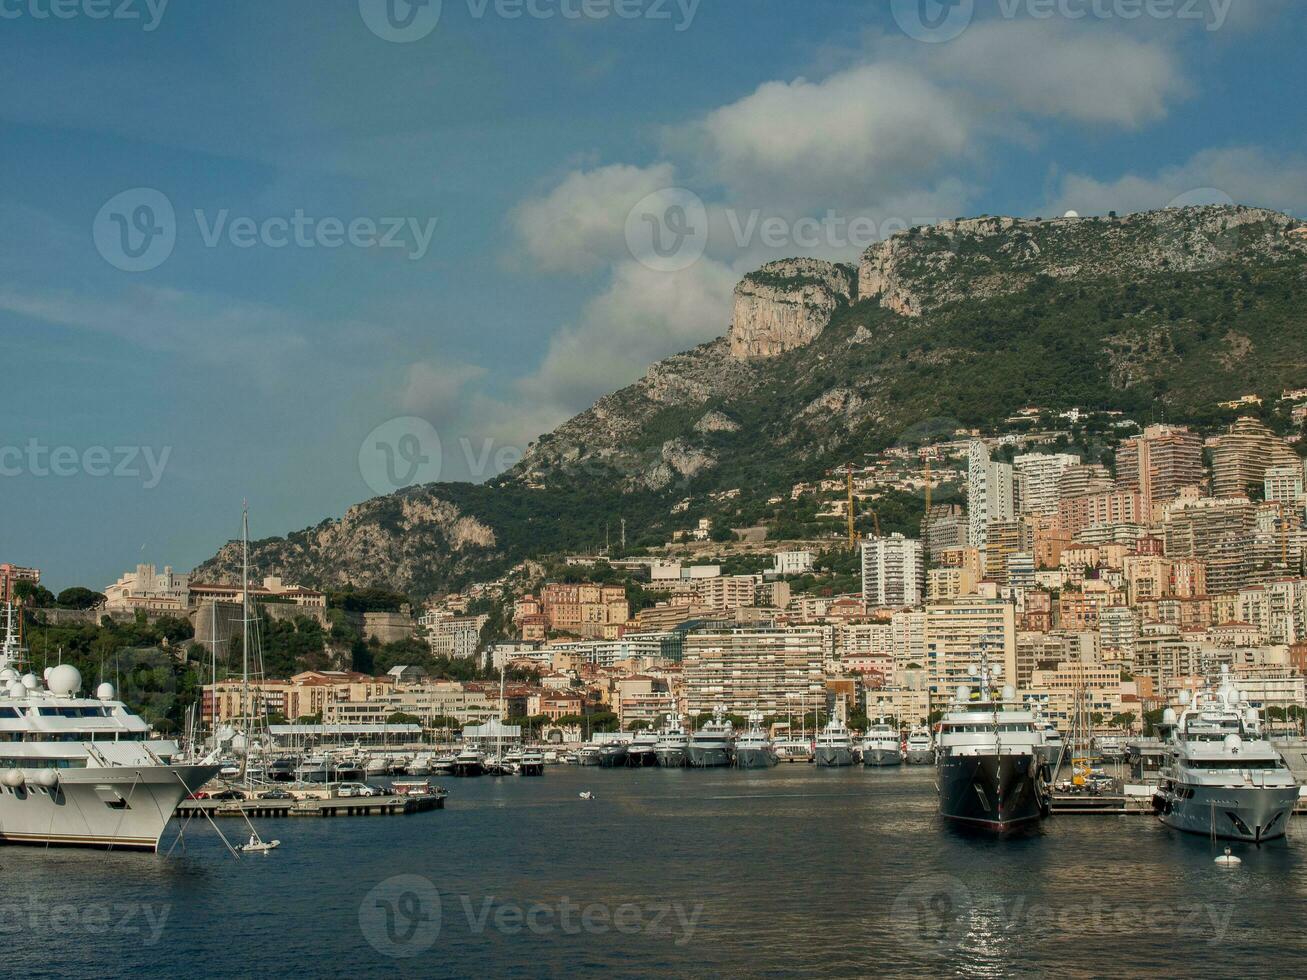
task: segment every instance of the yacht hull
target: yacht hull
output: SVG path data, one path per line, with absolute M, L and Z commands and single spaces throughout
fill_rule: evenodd
M 889 767 L 901 765 L 903 760 L 902 752 L 898 749 L 882 748 L 862 748 L 862 761 L 864 766 L 873 767 Z
M 618 746 L 606 746 L 599 753 L 599 765 L 604 768 L 612 768 L 624 766 L 627 762 L 628 752 L 628 747 L 624 745 Z
M 740 769 L 765 769 L 777 765 L 779 760 L 774 750 L 767 748 L 737 748 L 735 755 L 735 766 Z
M 679 747 L 657 748 L 654 754 L 658 766 L 666 768 L 680 768 L 686 766 L 686 749 Z
M 949 755 L 940 760 L 938 778 L 940 812 L 946 819 L 997 832 L 1005 832 L 1040 820 L 1047 814 L 1048 800 L 1039 776 L 1040 764 L 1035 755 L 991 755 Z
M 934 762 L 934 753 L 933 749 L 909 749 L 906 753 L 905 759 L 907 764 L 912 765 L 928 765 Z
M 815 749 L 813 755 L 816 765 L 822 767 L 844 767 L 853 765 L 853 752 L 851 748 L 840 746 L 826 746 L 818 745 Z
M 657 760 L 655 756 L 653 748 L 649 748 L 641 747 L 628 750 L 625 763 L 628 767 L 637 768 L 653 766 L 657 765 Z
M 218 774 L 220 766 L 143 766 L 57 770 L 60 783 L 48 789 L 30 781 L 21 787 L 0 789 L 0 842 L 8 843 L 157 851 L 159 840 L 178 803 Z
M 726 767 L 731 764 L 731 753 L 728 747 L 724 745 L 696 745 L 692 743 L 688 749 L 688 759 L 690 767 L 699 768 Z
M 1050 770 L 1057 766 L 1058 760 L 1062 752 L 1062 745 L 1045 745 L 1040 747 L 1036 750 L 1041 762 L 1050 767 Z
M 1226 788 L 1217 786 L 1187 785 L 1179 788 L 1194 792 L 1192 797 L 1182 798 L 1175 792 L 1161 791 L 1154 799 L 1154 807 L 1162 823 L 1180 831 L 1227 839 L 1258 843 L 1283 837 L 1298 796 L 1298 787 L 1281 787 L 1273 788 L 1251 787 Z

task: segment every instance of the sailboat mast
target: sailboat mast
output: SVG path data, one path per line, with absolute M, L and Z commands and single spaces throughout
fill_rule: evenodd
M 249 580 L 248 544 L 248 505 L 243 502 L 242 533 L 242 609 L 243 613 L 242 654 L 242 714 L 244 721 L 245 751 L 242 756 L 242 772 L 243 776 L 248 764 L 248 755 L 250 747 L 250 720 L 252 715 L 249 703 L 249 655 L 250 633 Z

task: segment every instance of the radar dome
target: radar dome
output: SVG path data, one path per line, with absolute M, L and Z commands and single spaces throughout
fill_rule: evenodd
M 115 695 L 114 687 L 111 683 L 105 682 L 99 685 L 96 689 L 96 697 L 100 700 L 104 701 L 113 699 Z
M 9 683 L 7 693 L 10 698 L 24 698 L 29 691 L 20 680 L 14 680 Z
M 1232 752 L 1236 752 L 1241 748 L 1242 740 L 1240 736 L 1236 734 L 1230 734 L 1225 737 L 1223 742 L 1225 749 Z
M 10 768 L 4 772 L 0 779 L 6 787 L 15 788 L 24 785 L 25 779 L 22 770 L 15 768 Z
M 1003 700 L 1007 701 L 1011 701 L 1015 700 L 1016 694 L 1015 688 L 1011 685 L 1004 685 L 1001 692 Z
M 49 788 L 56 786 L 59 781 L 59 775 L 57 770 L 53 769 L 42 769 L 38 774 L 36 780 L 40 785 Z
M 1166 708 L 1163 713 L 1162 720 L 1162 724 L 1173 725 L 1177 723 L 1177 715 L 1174 709 L 1170 708 Z
M 956 697 L 959 702 L 966 702 L 969 698 L 969 688 L 965 685 L 959 685 L 956 690 Z
M 21 678 L 21 682 L 24 688 L 29 691 L 37 689 L 39 682 L 34 674 L 28 673 Z
M 62 664 L 51 669 L 46 682 L 51 692 L 60 696 L 72 696 L 80 690 L 82 683 L 80 672 L 70 664 Z
M 11 682 L 17 680 L 19 676 L 17 672 L 12 668 L 5 668 L 0 673 L 0 683 L 7 685 Z

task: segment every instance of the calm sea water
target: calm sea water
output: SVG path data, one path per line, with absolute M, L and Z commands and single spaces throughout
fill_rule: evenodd
M 230 975 L 356 976 L 387 972 L 423 976 L 893 976 L 941 974 L 981 977 L 1059 973 L 1072 976 L 1294 974 L 1307 948 L 1307 825 L 1294 825 L 1289 840 L 1262 847 L 1235 847 L 1244 862 L 1236 871 L 1217 867 L 1210 841 L 1173 832 L 1147 817 L 1054 817 L 1037 833 L 1003 842 L 962 834 L 938 821 L 930 768 L 826 770 L 787 764 L 768 772 L 552 769 L 542 778 L 449 780 L 448 809 L 405 817 L 265 820 L 257 825 L 283 846 L 268 857 L 230 858 L 209 827 L 193 821 L 174 856 L 1 848 L 0 926 L 5 975 L 32 977 Z M 244 825 L 219 823 L 232 838 Z

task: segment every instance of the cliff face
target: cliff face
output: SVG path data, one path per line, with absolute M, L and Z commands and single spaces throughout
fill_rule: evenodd
M 1269 256 L 1287 247 L 1300 247 L 1300 236 L 1292 232 L 1298 224 L 1286 214 L 1232 205 L 1158 211 L 1113 218 L 1062 218 L 1042 220 L 990 217 L 945 221 L 931 227 L 908 229 L 866 249 L 858 266 L 858 295 L 903 316 L 918 317 L 928 310 L 964 300 L 982 299 L 1020 291 L 1042 276 L 1058 280 L 1160 272 L 1195 271 L 1235 260 Z
M 802 258 L 768 264 L 739 283 L 728 335 L 658 362 L 639 381 L 600 400 L 531 446 L 517 467 L 488 484 L 423 486 L 358 505 L 337 521 L 253 545 L 255 569 L 313 586 L 384 585 L 422 595 L 548 550 L 603 546 L 605 527 L 624 517 L 629 532 L 661 542 L 696 513 L 711 517 L 713 493 L 732 489 L 743 520 L 757 521 L 768 499 L 788 498 L 788 486 L 895 440 L 924 421 L 964 420 L 968 426 L 998 423 L 1023 405 L 1113 407 L 1146 419 L 1160 407 L 1174 421 L 1255 389 L 1266 397 L 1299 385 L 1307 364 L 1307 235 L 1302 224 L 1277 212 L 1238 207 L 1201 207 L 1108 218 L 1033 220 L 987 216 L 908 230 L 866 249 L 857 268 Z M 229 544 L 199 570 L 202 576 L 237 574 L 239 551 Z
M 423 487 L 400 494 L 373 499 L 350 508 L 340 520 L 326 520 L 314 528 L 280 537 L 250 543 L 250 559 L 259 575 L 281 574 L 286 581 L 322 588 L 353 586 L 422 591 L 436 577 L 458 573 L 459 569 L 492 553 L 498 543 L 493 529 Z M 238 582 L 241 571 L 241 544 L 235 540 L 224 545 L 214 557 L 194 571 L 198 579 Z
M 730 352 L 736 358 L 771 357 L 810 343 L 826 327 L 836 309 L 852 299 L 856 281 L 849 267 L 812 259 L 791 259 L 770 263 L 745 277 L 735 288 L 733 317 L 728 333 Z

